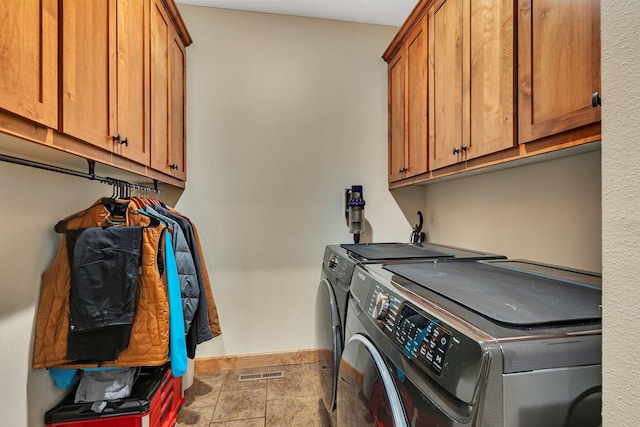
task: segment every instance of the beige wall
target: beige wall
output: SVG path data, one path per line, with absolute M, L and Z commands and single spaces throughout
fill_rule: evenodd
M 386 188 L 386 65 L 380 57 L 397 30 L 390 27 L 189 6 L 179 7 L 195 43 L 188 48 L 188 185 L 177 206 L 199 223 L 223 330 L 222 338 L 198 348 L 198 357 L 222 354 L 242 354 L 315 348 L 314 309 L 324 245 L 351 242 L 343 216 L 343 189 L 355 183 L 364 185 L 368 231 L 363 240 L 387 241 L 408 240 L 412 228 Z
M 37 427 L 44 425 L 44 413 L 59 401 L 64 393 L 54 388 L 47 370 L 31 370 L 35 316 L 40 288 L 40 275 L 49 266 L 57 252 L 60 236 L 54 232 L 53 227 L 59 220 L 72 213 L 87 207 L 100 197 L 111 194 L 109 187 L 83 179 L 16 165 L 0 162 L 0 216 L 3 224 L 0 248 L 0 277 L 2 289 L 0 305 L 0 376 L 2 383 L 0 390 L 0 425 Z M 0 134 L 0 145 L 12 144 L 19 145 L 23 142 Z
M 603 270 L 604 280 L 603 311 L 604 317 L 603 358 L 604 426 L 635 426 L 639 424 L 637 406 L 640 396 L 640 332 L 637 325 L 640 321 L 640 288 L 637 281 L 640 276 L 640 264 L 637 260 L 640 250 L 640 155 L 638 150 L 640 129 L 640 85 L 637 80 L 640 73 L 640 52 L 639 35 L 640 9 L 636 0 L 613 1 L 603 0 L 602 5 L 602 48 L 603 138 L 602 161 L 603 237 Z
M 592 151 L 587 153 L 460 179 L 451 180 L 425 187 L 425 227 L 430 241 L 478 249 L 506 255 L 510 258 L 521 258 L 601 272 L 601 240 L 600 151 Z

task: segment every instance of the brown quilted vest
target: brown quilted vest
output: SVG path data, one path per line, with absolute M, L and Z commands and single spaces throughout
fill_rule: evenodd
M 122 351 L 115 361 L 102 363 L 101 366 L 152 366 L 163 365 L 168 360 L 169 330 L 169 313 L 166 280 L 166 274 L 160 277 L 158 269 L 157 258 L 160 253 L 164 263 L 164 254 L 162 237 L 165 229 L 164 225 L 149 227 L 150 219 L 138 212 L 134 203 L 129 201 L 125 216 L 121 218 L 114 218 L 102 202 L 110 199 L 101 199 L 88 209 L 67 217 L 64 221 L 67 230 L 78 229 L 98 226 L 103 227 L 115 225 L 144 226 L 143 235 L 141 263 L 141 273 L 138 279 L 138 292 L 134 318 L 128 348 Z M 64 233 L 54 263 L 42 275 L 39 305 L 37 314 L 33 360 L 33 369 L 65 365 L 65 367 L 92 367 L 96 364 L 74 364 L 66 358 L 69 323 L 69 309 L 70 271 Z

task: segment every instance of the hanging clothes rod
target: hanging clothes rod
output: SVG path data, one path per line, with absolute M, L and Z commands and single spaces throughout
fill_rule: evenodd
M 0 161 L 36 168 L 40 169 L 79 177 L 100 182 L 114 187 L 131 189 L 158 194 L 162 194 L 164 192 L 158 189 L 158 180 L 153 180 L 154 185 L 153 188 L 136 184 L 110 177 L 103 177 L 95 174 L 95 161 L 87 159 L 88 165 L 88 172 L 86 173 L 53 165 L 38 162 L 2 154 L 0 154 Z

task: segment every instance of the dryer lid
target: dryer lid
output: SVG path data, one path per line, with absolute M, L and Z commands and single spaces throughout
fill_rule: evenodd
M 564 280 L 560 277 L 544 276 L 523 271 L 505 268 L 484 262 L 460 262 L 450 261 L 401 264 L 389 264 L 382 267 L 424 288 L 442 295 L 450 300 L 494 321 L 513 326 L 522 327 L 557 324 L 592 322 L 601 320 L 601 289 L 587 284 Z

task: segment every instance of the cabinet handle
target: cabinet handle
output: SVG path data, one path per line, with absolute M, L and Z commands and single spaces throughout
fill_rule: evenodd
M 459 149 L 455 147 L 453 149 L 453 155 L 455 155 L 459 153 L 460 153 L 460 149 Z
M 599 94 L 599 92 L 594 92 L 592 95 L 591 99 L 592 101 L 592 107 L 594 108 L 598 108 L 596 107 L 601 106 L 601 97 Z
M 112 141 L 116 142 L 121 145 L 123 144 L 127 146 L 128 146 L 128 138 L 122 138 L 120 134 L 115 135 L 117 136 L 112 136 Z

